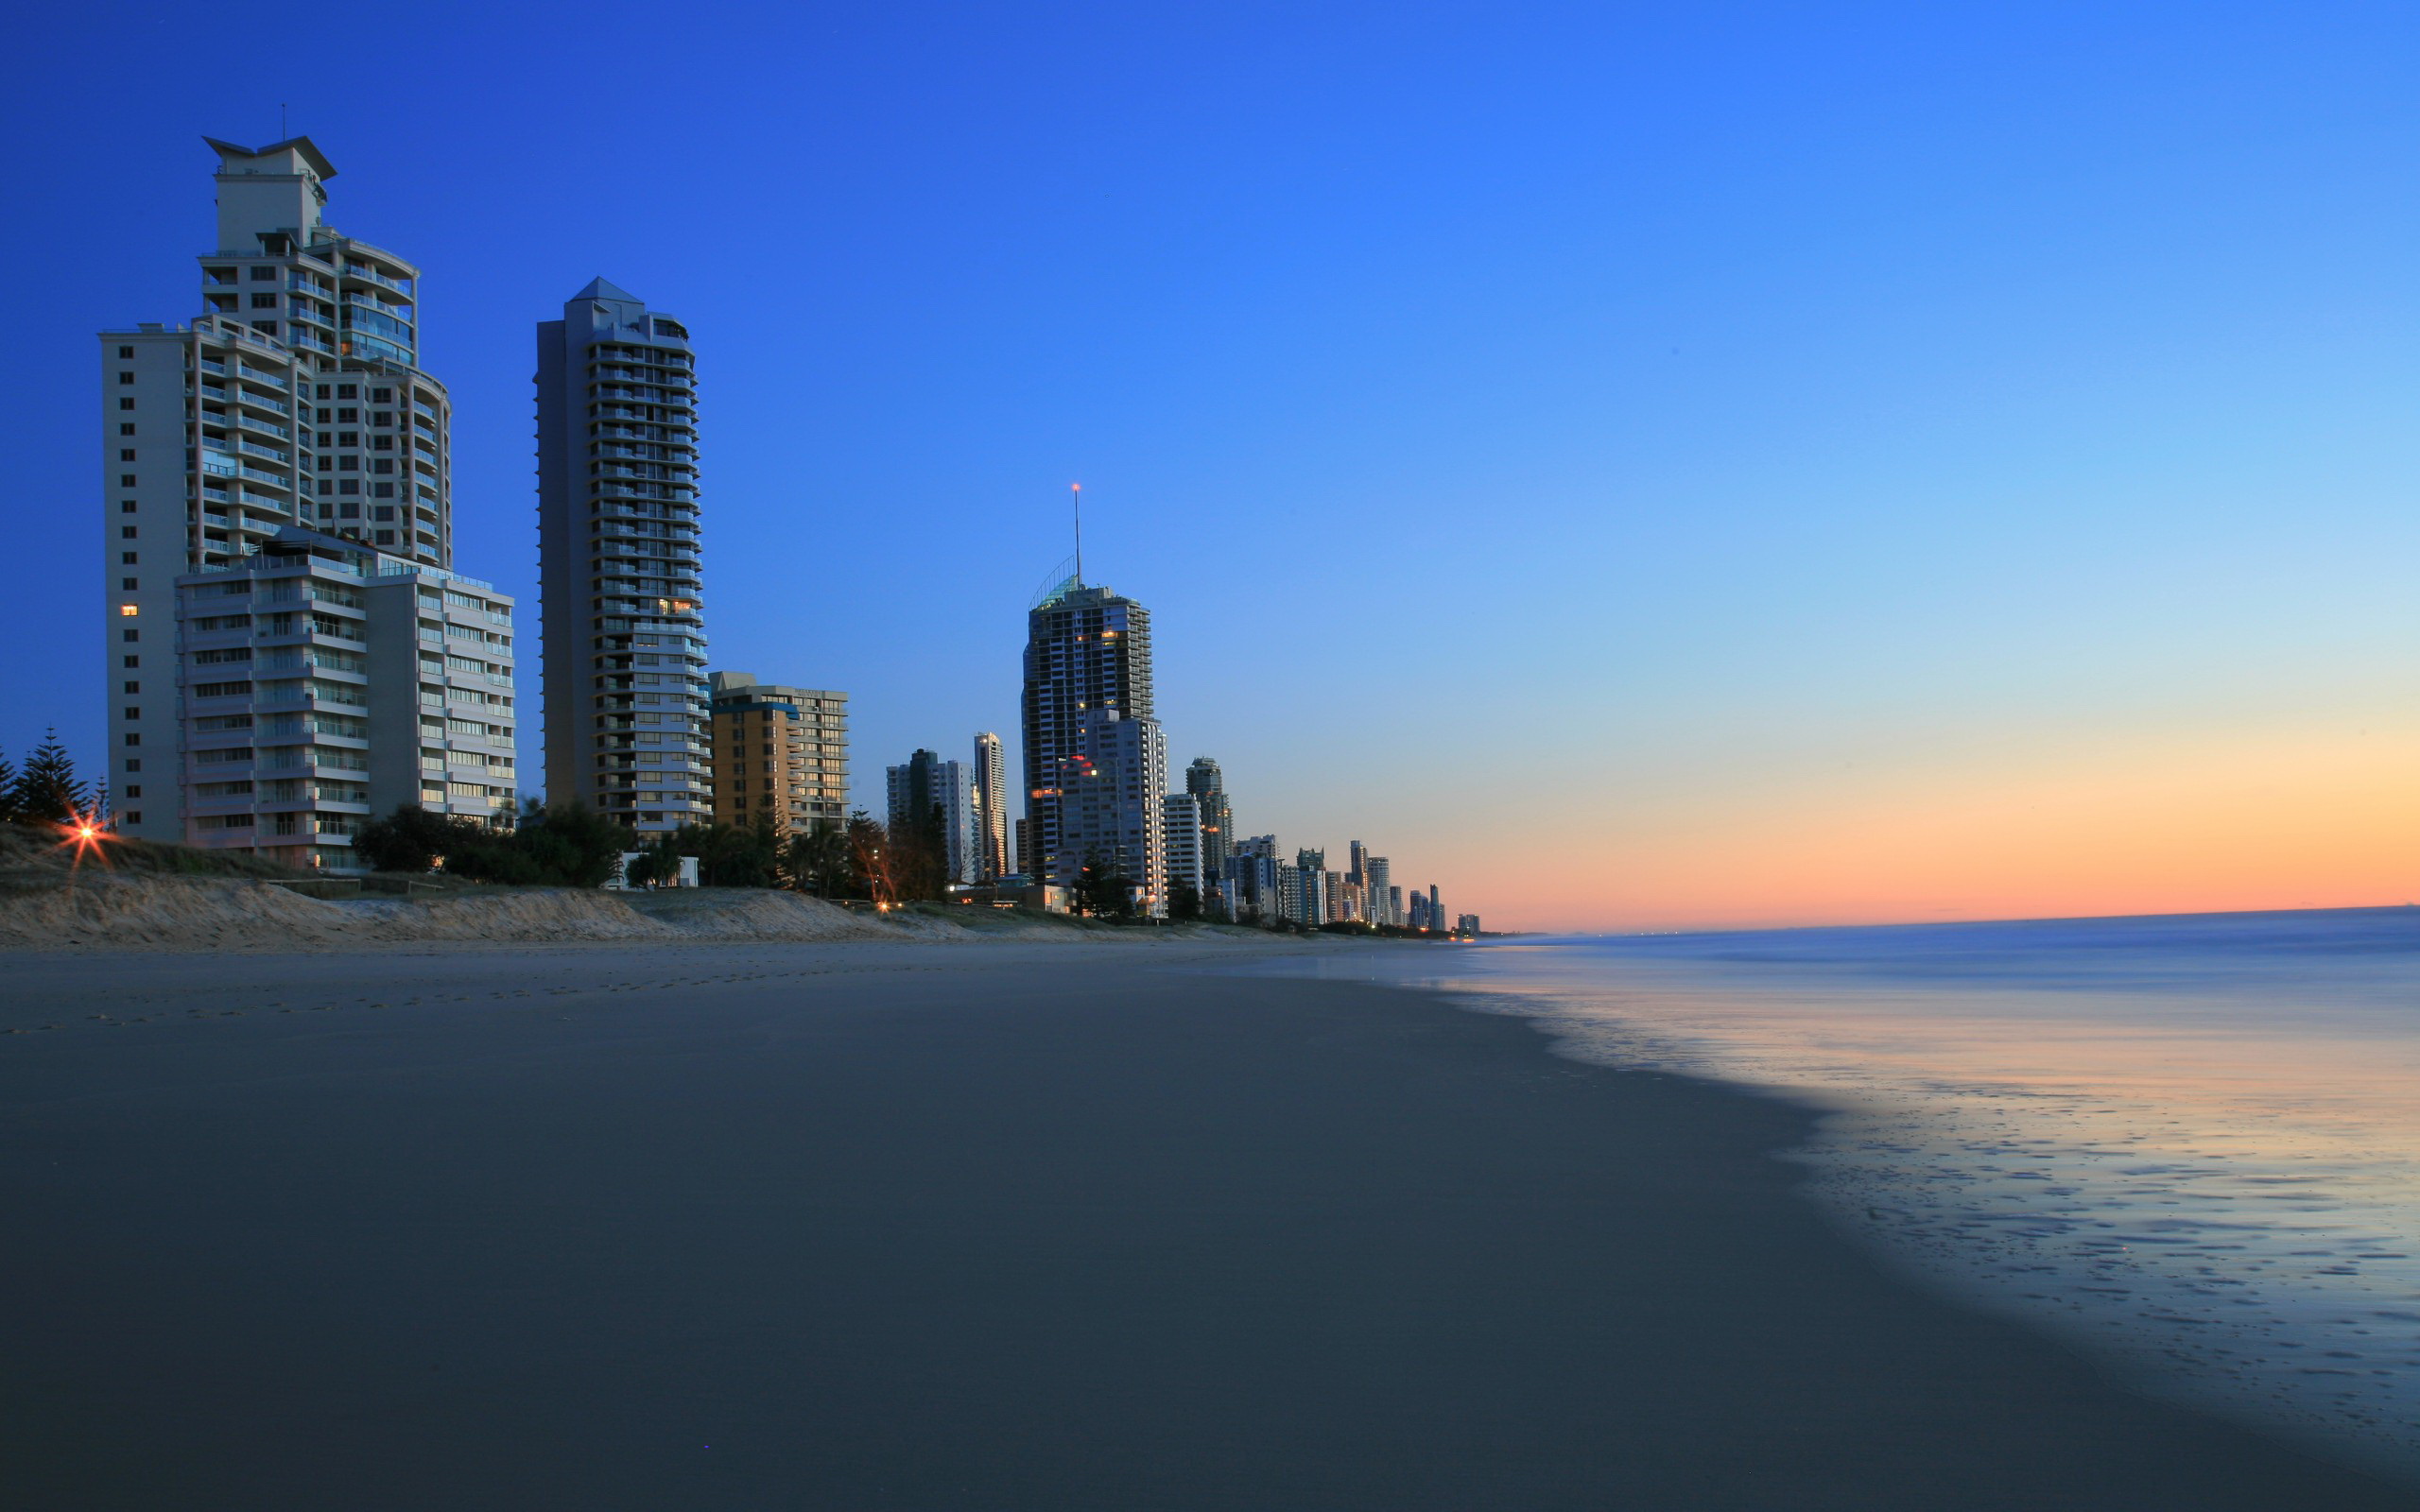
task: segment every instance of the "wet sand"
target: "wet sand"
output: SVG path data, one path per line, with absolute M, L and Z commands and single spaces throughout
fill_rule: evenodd
M 1695 1082 L 1560 1060 L 1528 1026 L 1372 985 L 1206 974 L 1241 949 L 960 944 L 398 952 L 349 956 L 2 957 L 1 1037 L 0 1505 L 32 1507 L 1606 1508 L 2415 1507 L 2417 1497 L 2217 1419 L 2134 1395 L 2057 1345 L 1911 1288 L 1827 1227 L 1772 1152 L 1802 1138 L 1807 1113 Z

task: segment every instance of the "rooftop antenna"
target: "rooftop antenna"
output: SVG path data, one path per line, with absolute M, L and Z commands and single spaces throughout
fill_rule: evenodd
M 1081 587 L 1083 583 L 1081 571 L 1080 507 L 1080 482 L 1070 484 L 1075 533 L 1075 576 L 1077 586 Z
M 280 141 L 290 140 L 287 126 L 287 106 L 285 102 L 281 102 L 281 127 Z

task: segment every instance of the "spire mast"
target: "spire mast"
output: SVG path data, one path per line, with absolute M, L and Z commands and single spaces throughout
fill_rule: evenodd
M 1080 482 L 1071 483 L 1071 498 L 1074 524 L 1075 551 L 1075 577 L 1078 587 L 1083 586 L 1081 568 L 1080 502 Z

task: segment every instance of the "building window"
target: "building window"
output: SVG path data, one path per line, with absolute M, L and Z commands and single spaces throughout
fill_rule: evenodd
M 380 529 L 375 532 L 376 543 L 382 545 L 392 545 L 395 541 L 395 532 L 390 529 Z
M 388 404 L 392 402 L 392 389 L 380 387 L 372 389 L 371 396 L 371 402 L 378 404 Z M 382 421 L 382 423 L 389 423 L 392 421 Z
M 126 680 L 123 685 L 124 693 L 130 695 L 138 695 L 140 691 L 140 685 L 139 680 Z
M 381 498 L 393 498 L 395 494 L 394 490 L 395 486 L 391 483 L 376 483 L 372 490 L 373 496 Z M 391 514 L 384 517 L 391 518 Z
M 120 461 L 125 462 L 132 462 L 136 460 L 136 452 L 132 449 L 120 449 Z
M 139 799 L 142 795 L 142 790 L 140 784 L 132 784 L 126 787 L 123 796 L 130 799 Z M 130 770 L 133 764 L 130 764 Z
M 140 718 L 141 713 L 139 707 L 129 706 L 124 709 L 124 716 L 129 720 L 135 720 Z
M 130 732 L 124 738 L 124 742 L 127 747 L 132 747 L 140 746 L 140 734 Z
M 129 669 L 134 669 L 139 667 L 139 655 L 128 655 L 123 657 L 123 665 Z
M 130 551 L 121 554 L 121 563 L 128 566 L 138 565 L 137 553 Z
M 255 266 L 251 268 L 250 277 L 256 282 L 274 282 L 276 275 L 276 268 L 272 266 Z
M 130 397 L 122 397 L 119 401 L 119 409 L 124 410 L 131 410 L 135 408 L 135 401 Z M 130 381 L 130 375 L 127 375 L 127 381 Z
M 356 399 L 358 386 L 354 384 L 339 384 L 337 387 L 336 397 L 340 400 Z
M 119 434 L 123 437 L 133 437 L 136 433 L 133 422 L 122 422 L 119 428 Z
M 257 320 L 252 322 L 252 328 L 256 331 L 274 337 L 276 332 L 276 322 L 272 320 Z
M 130 774 L 140 772 L 142 764 L 140 758 L 127 758 L 124 763 L 124 769 Z
M 130 489 L 137 486 L 137 474 L 121 474 L 121 487 Z
M 257 309 L 274 309 L 279 306 L 276 294 L 254 292 L 250 299 L 251 307 Z
M 326 384 L 316 385 L 315 393 L 316 398 L 323 401 L 331 398 L 331 386 Z M 323 422 L 327 418 L 324 414 L 319 417 Z
M 138 526 L 130 524 L 121 526 L 121 533 L 122 539 L 130 540 L 138 539 Z
M 138 590 L 138 579 L 133 577 L 122 578 L 122 591 L 132 592 Z
M 131 824 L 140 824 L 142 820 L 142 815 L 140 811 L 128 811 L 124 816 L 125 822 Z
M 117 356 L 123 360 L 130 360 L 134 355 L 134 349 L 130 346 L 122 345 L 117 350 Z
M 124 500 L 121 507 L 123 513 L 132 513 L 137 512 L 137 503 L 133 500 Z

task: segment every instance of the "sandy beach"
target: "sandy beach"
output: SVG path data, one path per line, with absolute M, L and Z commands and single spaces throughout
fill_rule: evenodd
M 310 954 L 9 954 L 0 1032 L 1 1244 L 0 1504 L 26 1507 L 1608 1508 L 2414 1507 L 2420 1498 L 2224 1421 L 2135 1395 L 2057 1344 L 1915 1289 L 1826 1225 L 1777 1152 L 1804 1139 L 1810 1113 L 1701 1082 L 1558 1059 L 1532 1028 L 1392 987 L 1219 973 L 1270 945 L 957 943 L 431 946 Z

